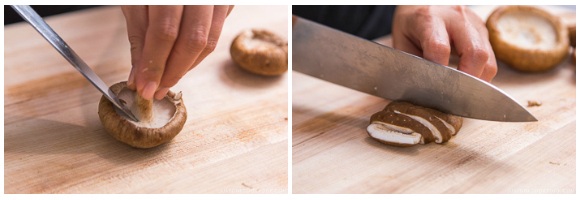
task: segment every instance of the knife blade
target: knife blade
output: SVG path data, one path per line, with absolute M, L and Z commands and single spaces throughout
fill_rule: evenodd
M 511 122 L 521 122 L 538 121 L 535 117 L 503 91 L 491 84 L 461 71 L 429 61 L 413 55 L 330 28 L 305 19 L 293 16 L 292 41 L 292 70 L 317 78 L 362 92 L 392 100 L 400 100 L 426 107 L 434 108 L 443 112 L 464 117 L 485 120 Z
M 139 121 L 125 105 L 121 104 L 117 96 L 109 88 L 92 70 L 54 30 L 28 5 L 11 5 L 12 8 L 26 21 L 48 41 L 61 55 L 91 83 L 119 110 L 130 119 L 138 122 Z

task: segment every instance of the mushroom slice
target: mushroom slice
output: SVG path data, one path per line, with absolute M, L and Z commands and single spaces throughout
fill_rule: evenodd
M 437 143 L 441 143 L 443 142 L 443 138 L 442 133 L 435 125 L 425 118 L 419 116 L 400 113 L 399 111 L 395 111 L 395 113 L 405 115 L 415 120 L 423 125 L 428 128 L 435 139 L 436 144 Z
M 367 131 L 371 137 L 383 143 L 398 146 L 411 146 L 417 144 L 423 144 L 432 142 L 439 143 L 445 143 L 454 135 L 458 132 L 462 124 L 462 118 L 444 113 L 431 109 L 414 105 L 406 102 L 395 101 L 390 103 L 381 111 L 374 114 L 371 118 L 371 122 L 367 129 Z
M 134 91 L 127 88 L 126 82 L 120 82 L 109 87 L 118 97 L 140 120 L 139 123 L 125 117 L 121 112 L 115 108 L 109 100 L 104 97 L 100 100 L 98 113 L 102 124 L 107 132 L 116 139 L 131 146 L 139 148 L 149 148 L 157 146 L 167 142 L 174 138 L 180 132 L 183 127 L 187 117 L 185 107 L 181 98 L 181 93 L 168 92 L 167 96 L 161 100 L 156 100 L 148 101 L 142 98 Z
M 288 69 L 288 45 L 286 41 L 277 35 L 267 30 L 261 29 L 252 29 L 243 31 L 235 38 L 230 47 L 230 54 L 235 63 L 236 63 L 242 68 L 250 72 L 261 75 L 270 76 L 276 76 L 285 73 Z
M 410 129 L 402 127 L 399 127 L 394 125 L 376 121 L 370 124 L 367 128 L 367 130 L 370 136 L 384 143 L 393 145 L 402 146 L 411 146 L 423 142 L 421 134 L 414 132 Z
M 566 27 L 559 17 L 553 15 L 548 12 L 536 7 L 528 6 L 504 6 L 495 10 L 488 19 L 486 25 L 488 29 L 490 42 L 497 58 L 515 69 L 526 72 L 539 72 L 548 70 L 554 68 L 567 56 L 569 41 Z

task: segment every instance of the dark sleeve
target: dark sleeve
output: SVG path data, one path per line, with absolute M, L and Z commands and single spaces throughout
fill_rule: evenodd
M 365 5 L 358 6 L 342 5 L 302 6 L 292 5 L 292 12 L 293 14 L 325 25 L 354 35 L 368 39 L 374 39 L 391 33 L 392 20 L 396 6 L 392 5 L 381 5 L 383 6 Z
M 53 6 L 47 5 L 44 5 L 40 6 L 30 6 L 42 17 L 59 14 L 73 11 L 85 9 L 94 7 L 98 7 L 97 6 L 91 5 L 59 5 Z M 5 25 L 22 21 L 24 20 L 8 5 L 4 5 L 4 23 Z

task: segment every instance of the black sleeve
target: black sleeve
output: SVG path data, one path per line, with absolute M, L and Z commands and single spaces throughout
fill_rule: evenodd
M 381 5 L 377 6 L 373 5 L 358 5 L 354 6 L 346 5 L 332 5 L 308 6 L 292 5 L 292 12 L 293 14 L 325 25 L 354 35 L 368 39 L 374 39 L 391 33 L 392 20 L 396 6 L 392 5 Z

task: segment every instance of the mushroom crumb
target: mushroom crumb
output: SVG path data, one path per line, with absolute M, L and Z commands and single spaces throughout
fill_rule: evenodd
M 537 101 L 529 100 L 528 100 L 527 104 L 528 103 L 527 107 L 538 107 L 542 105 L 542 103 Z

